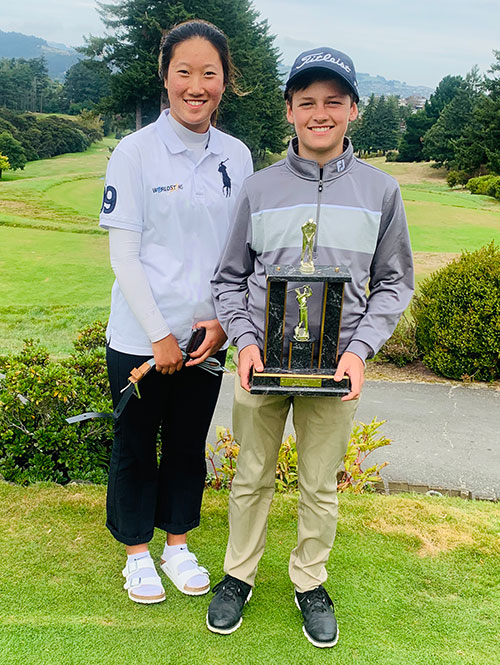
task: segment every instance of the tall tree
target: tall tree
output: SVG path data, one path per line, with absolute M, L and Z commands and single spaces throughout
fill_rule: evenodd
M 397 148 L 400 135 L 400 123 L 397 98 L 393 96 L 386 97 L 382 95 L 378 101 L 376 109 L 376 122 L 375 133 L 376 139 L 375 148 L 382 151 L 384 154 L 389 150 Z
M 353 124 L 350 135 L 355 149 L 367 153 L 381 151 L 385 152 L 397 147 L 400 134 L 400 116 L 397 98 L 393 96 L 386 97 L 382 95 L 377 99 L 373 93 L 366 106 L 362 109 L 359 119 Z
M 440 82 L 434 92 L 426 103 L 424 108 L 427 116 L 435 121 L 437 121 L 444 107 L 454 98 L 458 91 L 463 86 L 464 80 L 461 76 L 457 75 L 458 76 L 446 75 Z
M 413 114 L 407 119 L 405 131 L 400 141 L 399 148 L 398 161 L 406 162 L 410 162 L 414 161 L 418 162 L 424 160 L 423 151 L 423 137 L 433 124 L 432 119 L 428 117 L 423 109 Z
M 457 144 L 463 135 L 465 128 L 471 120 L 474 107 L 478 97 L 476 81 L 477 77 L 477 71 L 473 70 L 460 85 L 456 90 L 452 99 L 443 108 L 438 119 L 423 137 L 423 155 L 425 159 L 435 161 L 440 165 L 450 168 L 455 166 L 455 156 Z
M 418 111 L 407 119 L 406 124 L 406 129 L 400 141 L 399 150 L 398 161 L 421 161 L 426 159 L 423 152 L 423 144 L 424 136 L 429 129 L 436 123 L 441 113 L 447 104 L 450 103 L 457 93 L 464 86 L 464 79 L 460 76 L 452 76 L 448 75 L 441 80 L 436 89 L 424 106 L 424 109 Z
M 110 82 L 111 74 L 109 69 L 103 61 L 95 61 L 88 60 L 76 62 L 66 73 L 63 90 L 63 93 L 69 106 L 73 104 L 79 105 L 84 108 L 91 109 L 104 97 L 110 94 Z
M 458 168 L 465 171 L 471 175 L 475 175 L 487 171 L 500 174 L 500 50 L 493 50 L 495 60 L 488 72 L 492 76 L 485 76 L 482 88 L 483 94 L 479 95 L 470 120 L 456 146 L 456 160 Z
M 47 91 L 51 89 L 52 83 L 48 76 L 47 68 L 44 57 L 29 59 L 8 59 L 4 58 L 0 60 L 0 105 L 12 109 L 24 111 L 44 111 L 44 101 Z
M 135 112 L 137 127 L 155 118 L 159 112 L 162 87 L 157 75 L 159 42 L 163 31 L 184 20 L 198 18 L 210 21 L 223 30 L 228 37 L 234 62 L 241 73 L 239 86 L 249 93 L 241 98 L 226 90 L 219 112 L 218 124 L 227 131 L 243 139 L 255 155 L 267 149 L 277 153 L 283 149 L 283 140 L 289 130 L 284 117 L 284 106 L 280 89 L 281 81 L 278 71 L 278 56 L 267 22 L 261 19 L 249 0 L 121 0 L 114 4 L 98 2 L 100 15 L 109 32 L 102 38 L 90 37 L 83 52 L 94 60 L 102 59 L 111 69 L 111 94 L 100 109 L 118 112 Z
M 351 138 L 354 149 L 360 153 L 364 152 L 368 153 L 373 150 L 376 142 L 376 125 L 377 103 L 376 97 L 372 93 L 367 104 L 363 109 L 359 119 L 353 127 L 351 133 Z

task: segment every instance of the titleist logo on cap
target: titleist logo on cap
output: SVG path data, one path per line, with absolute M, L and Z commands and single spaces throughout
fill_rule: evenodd
M 329 62 L 333 64 L 337 65 L 344 69 L 346 72 L 351 73 L 351 68 L 347 65 L 339 58 L 334 58 L 330 53 L 326 53 L 322 52 L 312 53 L 308 54 L 301 58 L 302 64 L 296 65 L 295 69 L 297 70 L 304 66 L 304 65 L 316 62 Z

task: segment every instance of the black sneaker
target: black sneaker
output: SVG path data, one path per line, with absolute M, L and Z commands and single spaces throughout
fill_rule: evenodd
M 304 619 L 303 631 L 308 640 L 316 647 L 333 647 L 337 642 L 339 637 L 337 622 L 335 616 L 333 603 L 328 594 L 322 585 L 314 589 L 303 593 L 295 591 L 295 602 L 297 606 L 301 611 Z
M 242 611 L 245 604 L 250 598 L 252 594 L 252 586 L 229 575 L 226 575 L 212 590 L 215 595 L 210 603 L 207 614 L 206 623 L 208 628 L 213 632 L 221 634 L 229 634 L 235 631 L 242 623 Z

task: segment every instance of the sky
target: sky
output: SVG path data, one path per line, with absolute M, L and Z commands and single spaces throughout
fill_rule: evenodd
M 275 43 L 283 55 L 283 63 L 290 66 L 298 52 L 319 46 L 327 45 L 348 53 L 352 58 L 358 71 L 407 82 L 408 84 L 435 87 L 443 77 L 449 74 L 465 74 L 476 64 L 484 74 L 494 60 L 492 49 L 500 50 L 500 0 L 360 0 L 353 0 L 349 3 L 344 0 L 253 0 L 254 6 L 269 23 L 271 33 L 277 36 Z M 105 31 L 93 0 L 0 0 L 0 30 L 21 32 L 71 46 L 83 44 L 83 35 L 101 35 Z

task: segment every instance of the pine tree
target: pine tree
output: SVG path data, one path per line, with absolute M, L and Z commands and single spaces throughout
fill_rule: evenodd
M 383 95 L 378 99 L 372 94 L 365 108 L 361 111 L 359 119 L 351 126 L 350 136 L 355 150 L 366 153 L 381 151 L 385 152 L 397 147 L 400 133 L 400 117 L 397 98 L 391 95 L 387 98 Z
M 399 131 L 400 125 L 397 99 L 393 96 L 386 97 L 382 95 L 378 101 L 376 108 L 374 133 L 375 137 L 375 142 L 374 149 L 382 151 L 384 154 L 389 150 L 397 148 L 399 139 Z
M 426 103 L 424 108 L 427 116 L 435 121 L 437 121 L 444 108 L 454 97 L 460 88 L 463 86 L 464 80 L 461 76 L 457 75 L 458 76 L 446 75 L 440 82 L 434 92 Z
M 400 141 L 399 148 L 398 161 L 407 162 L 418 162 L 424 160 L 423 151 L 423 139 L 426 133 L 433 124 L 432 119 L 428 117 L 423 109 L 411 115 L 406 122 L 406 129 Z
M 374 94 L 372 94 L 366 106 L 362 111 L 357 125 L 352 127 L 351 138 L 354 149 L 360 153 L 368 153 L 373 150 L 376 142 L 376 126 L 377 102 Z
M 500 175 L 500 51 L 494 50 L 495 61 L 487 72 L 493 76 L 485 76 L 482 88 L 483 94 L 479 95 L 469 122 L 463 132 L 463 136 L 456 142 L 456 167 L 465 171 L 471 175 L 475 175 L 487 171 Z
M 44 111 L 44 98 L 54 83 L 49 79 L 47 67 L 44 58 L 40 57 L 26 60 L 22 58 L 0 59 L 0 106 L 21 111 Z
M 110 90 L 110 79 L 111 75 L 107 66 L 101 61 L 94 61 L 84 60 L 76 63 L 66 72 L 64 84 L 64 95 L 67 101 L 68 105 L 75 104 L 83 105 L 89 109 L 93 108 L 102 98 L 109 94 Z
M 423 143 L 425 135 L 437 121 L 441 113 L 447 104 L 451 102 L 454 97 L 464 84 L 464 79 L 460 76 L 452 76 L 448 75 L 441 80 L 434 92 L 426 103 L 424 109 L 418 111 L 410 116 L 406 122 L 406 129 L 400 141 L 399 150 L 398 161 L 421 161 L 425 159 L 423 151 Z
M 443 109 L 437 121 L 425 134 L 423 140 L 423 155 L 425 159 L 436 161 L 438 165 L 443 165 L 448 168 L 455 167 L 455 152 L 457 144 L 463 134 L 465 127 L 471 121 L 475 100 L 473 92 L 468 86 L 463 85 L 457 92 L 453 98 Z

